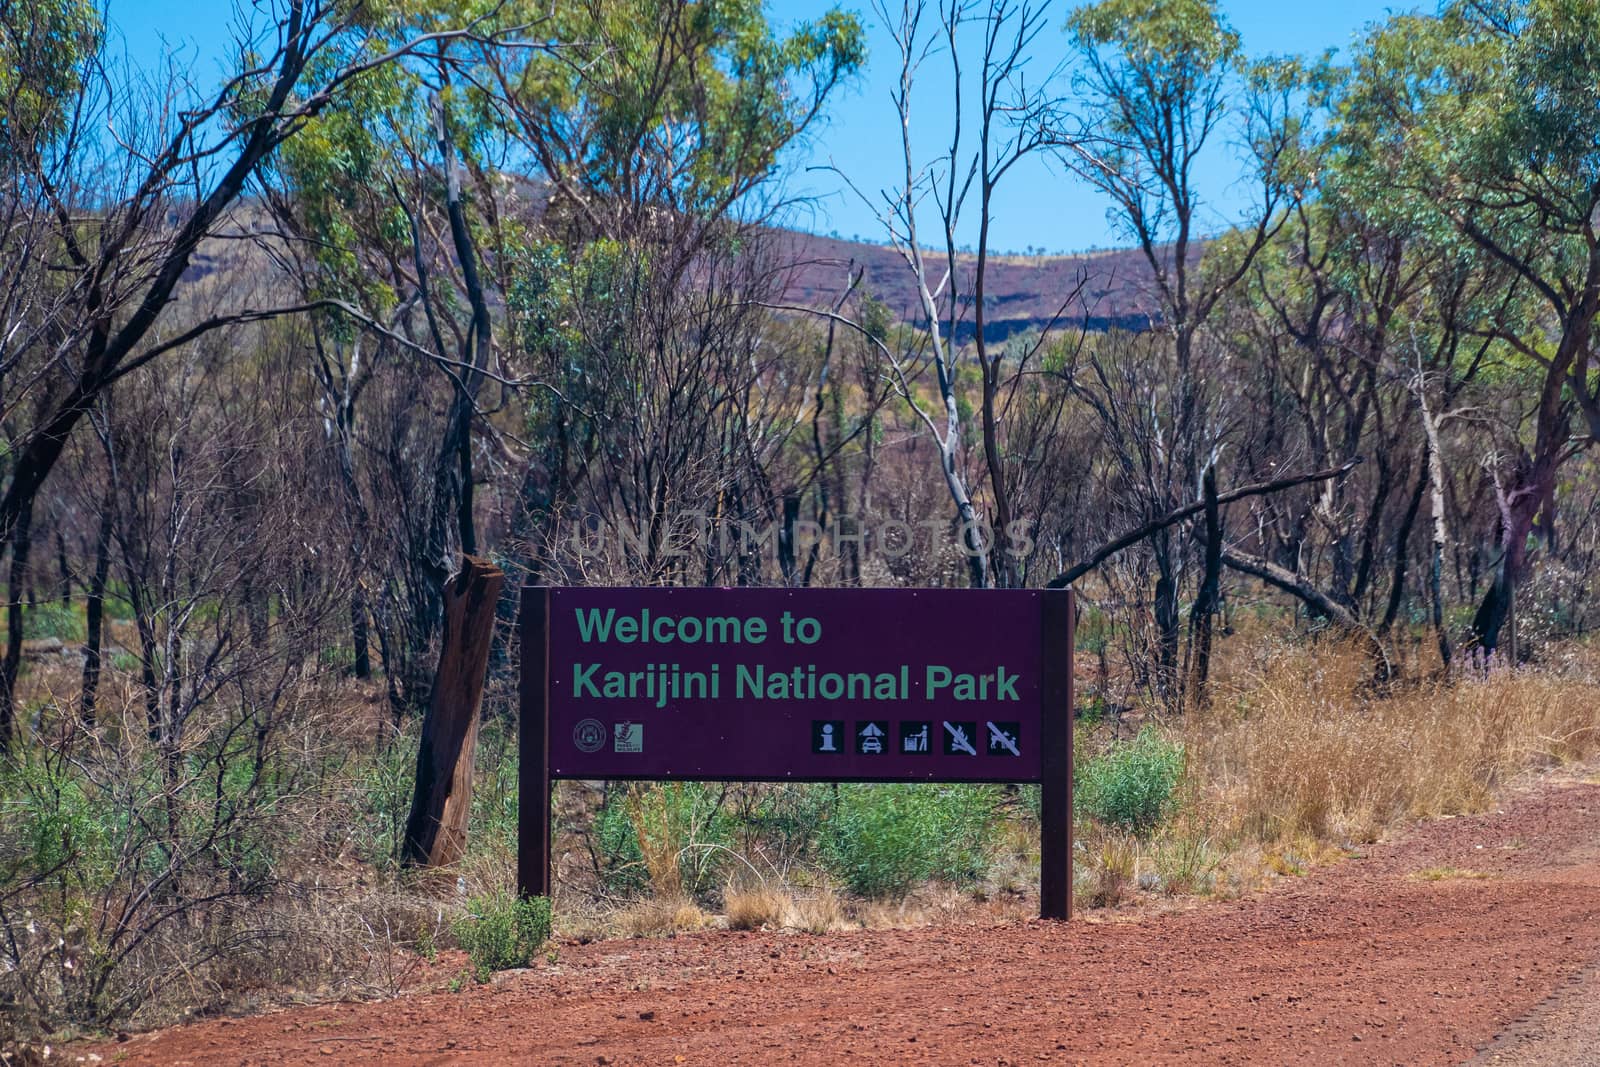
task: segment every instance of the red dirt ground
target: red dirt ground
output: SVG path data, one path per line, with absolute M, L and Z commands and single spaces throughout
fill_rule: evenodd
M 108 1062 L 169 1065 L 381 1063 L 387 1064 L 1060 1063 L 1404 1063 L 1497 1062 L 1538 1052 L 1544 1018 L 1583 1048 L 1594 1031 L 1592 1010 L 1568 1004 L 1600 958 L 1600 784 L 1568 776 L 1548 778 L 1505 799 L 1502 812 L 1425 823 L 1364 854 L 1250 899 L 1126 921 L 966 926 L 837 934 L 715 933 L 673 939 L 562 945 L 558 962 L 466 990 L 374 1003 L 336 1004 L 180 1027 L 93 1049 Z M 1474 875 L 1426 880 L 1417 873 L 1447 868 Z

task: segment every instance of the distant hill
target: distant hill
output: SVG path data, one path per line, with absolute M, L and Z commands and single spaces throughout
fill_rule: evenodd
M 1145 329 L 1160 315 L 1149 267 L 1139 250 L 1126 249 L 1073 255 L 990 257 L 988 276 L 987 338 L 994 342 L 1050 322 L 1083 279 L 1083 290 L 1062 312 L 1061 325 L 1085 325 L 1094 331 L 1112 328 Z M 900 318 L 914 323 L 923 317 L 910 271 L 894 248 L 787 230 L 781 232 L 777 254 L 780 261 L 793 264 L 787 276 L 785 302 L 823 307 L 832 306 L 845 286 L 846 269 L 867 271 L 861 289 L 886 303 Z M 969 341 L 973 333 L 969 315 L 961 342 Z M 959 260 L 969 268 L 975 259 L 966 255 Z
M 1099 331 L 1115 327 L 1142 331 L 1160 316 L 1148 263 L 1137 249 L 1122 249 L 1065 255 L 990 256 L 986 334 L 993 343 L 1030 329 L 1042 328 L 1059 313 L 1059 325 Z M 780 228 L 768 252 L 784 278 L 783 302 L 814 307 L 832 307 L 846 283 L 846 271 L 866 270 L 860 291 L 882 300 L 900 320 L 918 324 L 923 316 L 910 272 L 899 253 L 891 247 Z M 209 240 L 196 252 L 183 279 L 189 283 L 233 270 L 259 278 L 280 278 L 281 263 L 264 255 L 259 247 L 233 240 Z M 259 202 L 247 199 L 237 206 L 231 216 L 238 231 L 267 235 L 275 228 Z M 542 186 L 518 178 L 515 190 L 521 211 L 541 212 L 545 204 Z M 963 344 L 973 339 L 970 310 L 956 338 Z M 959 257 L 958 266 L 970 270 L 975 258 L 969 255 Z

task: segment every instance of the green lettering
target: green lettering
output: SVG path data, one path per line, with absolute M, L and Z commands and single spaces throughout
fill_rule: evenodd
M 615 609 L 606 609 L 602 617 L 598 609 L 575 609 L 581 642 L 588 643 L 593 641 L 604 642 L 608 640 L 613 618 L 615 614 Z
M 575 698 L 582 698 L 586 696 L 596 699 L 600 699 L 600 693 L 595 687 L 592 680 L 594 673 L 598 670 L 599 664 L 593 664 L 583 667 L 575 663 L 574 670 L 573 690 Z
M 739 663 L 736 667 L 736 698 L 760 698 L 764 696 L 763 685 L 763 667 L 757 666 L 752 674 L 751 668 Z

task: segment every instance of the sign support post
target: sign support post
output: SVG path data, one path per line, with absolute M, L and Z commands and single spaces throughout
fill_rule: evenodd
M 550 591 L 547 587 L 526 586 L 521 590 L 520 627 L 522 633 L 519 732 L 518 861 L 517 883 L 519 896 L 549 896 L 551 891 L 551 787 L 549 745 L 549 655 Z
M 1072 890 L 1072 802 L 1074 697 L 1072 667 L 1075 613 L 1073 591 L 1048 591 L 1041 598 L 1042 687 L 1041 732 L 1041 824 L 1040 914 L 1042 919 L 1063 920 L 1070 918 Z

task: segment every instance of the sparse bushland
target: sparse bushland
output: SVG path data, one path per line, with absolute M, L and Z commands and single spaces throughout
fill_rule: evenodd
M 0 782 L 0 923 L 0 990 L 9 1024 L 26 1034 L 168 1021 L 195 1009 L 243 1008 L 288 995 L 389 995 L 469 970 L 480 981 L 499 968 L 538 965 L 545 937 L 665 936 L 719 927 L 820 932 L 947 921 L 1008 921 L 1033 915 L 1038 871 L 1037 791 L 1031 787 L 560 783 L 557 790 L 557 883 L 552 912 L 514 901 L 516 761 L 509 678 L 498 674 L 487 699 L 468 855 L 452 870 L 417 875 L 400 870 L 396 856 L 416 739 L 393 731 L 380 686 L 350 681 L 332 669 L 298 679 L 252 715 L 192 718 L 176 778 L 150 741 L 137 678 L 109 666 L 96 729 L 68 731 L 78 672 L 48 656 L 33 660 L 22 678 L 31 736 Z M 1250 631 L 1220 641 L 1215 696 L 1209 709 L 1177 717 L 1089 695 L 1084 708 L 1121 707 L 1116 714 L 1085 715 L 1077 727 L 1076 901 L 1081 908 L 1140 906 L 1172 896 L 1233 897 L 1326 863 L 1416 817 L 1478 810 L 1519 773 L 1600 752 L 1600 672 L 1587 645 L 1556 646 L 1542 665 L 1374 686 L 1365 649 L 1322 636 L 1275 641 Z M 465 963 L 438 960 L 459 948 Z
M 908 64 L 938 37 L 1018 42 L 999 62 L 958 64 L 989 87 L 976 136 L 884 202 L 918 307 L 908 312 L 867 275 L 822 269 L 783 224 L 783 165 L 865 59 L 860 20 L 836 9 L 776 34 L 756 1 L 614 0 L 559 5 L 241 4 L 238 42 L 280 40 L 276 68 L 205 86 L 108 62 L 102 12 L 85 0 L 0 3 L 0 634 L 0 1016 L 23 1033 L 156 1022 L 283 997 L 390 993 L 430 978 L 437 954 L 473 950 L 474 969 L 534 958 L 538 919 L 510 900 L 516 839 L 513 589 L 518 583 L 822 587 L 1075 584 L 1082 596 L 1077 882 L 1083 906 L 1126 906 L 1168 894 L 1236 895 L 1312 868 L 1414 816 L 1478 808 L 1521 770 L 1595 751 L 1594 575 L 1600 552 L 1600 407 L 1592 338 L 1600 315 L 1595 107 L 1569 76 L 1600 65 L 1585 4 L 1449 3 L 1441 17 L 1397 16 L 1351 50 L 1349 65 L 1252 59 L 1216 4 L 1106 1 L 1078 10 L 1057 39 L 1037 7 L 910 4 L 899 30 Z M 552 922 L 557 936 L 659 935 L 726 924 L 810 930 L 1027 914 L 1038 873 L 1037 790 L 984 787 L 561 783 Z M 1118 286 L 1161 295 L 1090 327 L 1103 292 L 1045 292 L 979 247 L 950 273 L 920 255 L 940 207 L 983 225 L 1012 152 L 1045 147 L 1113 201 L 1141 272 Z M 492 558 L 509 575 L 483 708 L 467 854 L 448 870 L 408 872 L 397 862 L 440 633 L 443 584 L 464 553 Z M 1233 129 L 1252 206 L 1222 233 L 1190 179 Z M 979 321 L 1018 294 L 1063 314 L 1001 343 Z M 1011 74 L 1066 48 L 1076 98 Z M 927 181 L 984 161 L 971 198 L 930 196 Z M 705 519 L 770 532 L 772 551 L 698 533 Z M 891 524 L 930 533 L 902 546 L 827 535 Z

